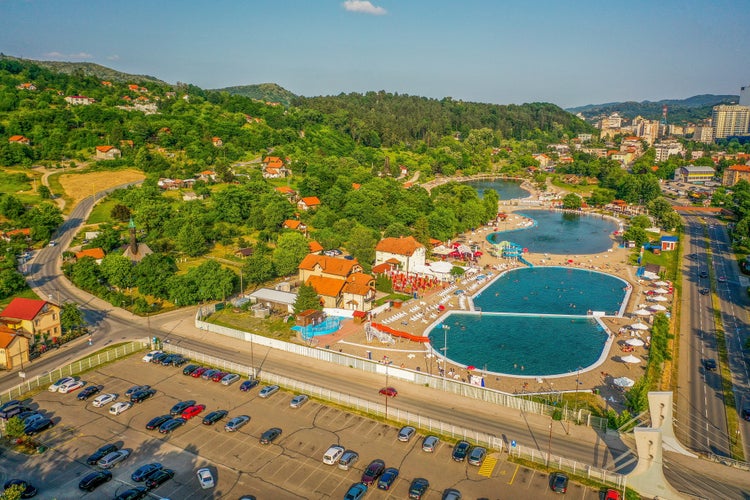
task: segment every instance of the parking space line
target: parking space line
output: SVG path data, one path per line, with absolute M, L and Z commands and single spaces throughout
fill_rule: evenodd
M 507 484 L 512 485 L 520 468 L 520 465 L 516 465 L 516 467 L 510 480 Z
M 479 469 L 478 474 L 490 478 L 498 461 L 497 457 L 488 456 L 484 461 Z

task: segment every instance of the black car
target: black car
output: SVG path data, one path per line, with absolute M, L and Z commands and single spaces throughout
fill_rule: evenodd
M 700 294 L 704 295 L 708 295 L 710 292 L 711 291 L 707 288 L 701 288 L 699 291 Z
M 54 426 L 54 424 L 51 419 L 47 418 L 42 418 L 44 419 L 37 420 L 30 424 L 25 427 L 24 432 L 27 436 L 32 436 L 37 434 Z
M 86 400 L 90 397 L 98 393 L 103 389 L 103 385 L 93 385 L 86 387 L 82 390 L 81 390 L 77 396 L 77 400 Z
M 151 362 L 155 364 L 161 364 L 164 359 L 168 356 L 170 356 L 170 354 L 161 352 L 157 354 L 152 357 Z
M 415 478 L 412 482 L 409 489 L 409 498 L 416 500 L 421 500 L 429 487 L 429 481 L 424 478 Z
M 150 385 L 137 385 L 132 387 L 125 391 L 125 396 L 129 398 L 132 394 L 145 390 L 150 389 Z
M 463 462 L 466 458 L 468 454 L 469 450 L 471 446 L 467 441 L 459 441 L 455 446 L 453 450 L 452 455 L 453 460 L 459 462 Z
M 163 468 L 150 475 L 146 480 L 145 484 L 148 490 L 152 490 L 156 488 L 170 479 L 174 477 L 175 472 L 172 469 Z
M 701 271 L 699 275 L 701 279 L 702 278 L 707 278 L 708 276 L 708 275 L 707 271 Z
M 367 467 L 363 473 L 361 477 L 361 482 L 366 485 L 369 486 L 375 483 L 385 469 L 385 464 L 383 460 L 377 459 L 371 462 Z
M 133 403 L 139 403 L 147 399 L 156 394 L 156 390 L 152 389 L 148 389 L 144 390 L 131 394 L 130 401 Z
M 201 365 L 191 364 L 185 367 L 182 371 L 183 375 L 190 375 L 196 370 L 201 367 L 199 366 Z
M 171 415 L 163 415 L 152 418 L 146 425 L 146 430 L 153 430 L 159 428 L 163 424 L 173 418 Z
M 217 410 L 211 412 L 204 417 L 202 421 L 203 425 L 212 425 L 225 417 L 229 412 L 225 410 Z
M 275 427 L 267 430 L 262 434 L 259 440 L 260 444 L 269 444 L 279 437 L 282 433 L 282 429 Z
M 746 401 L 743 405 L 740 414 L 743 419 L 747 421 L 750 421 L 750 401 Z
M 112 452 L 120 450 L 116 444 L 107 444 L 100 448 L 86 459 L 86 463 L 89 465 L 96 465 L 100 459 Z
M 182 418 L 173 418 L 162 424 L 159 428 L 159 432 L 163 434 L 167 434 L 172 432 L 172 431 L 185 424 L 186 420 Z
M 105 470 L 101 470 L 99 471 L 93 472 L 85 476 L 79 483 L 79 489 L 90 492 L 94 490 L 99 486 L 111 480 L 112 478 L 112 472 Z
M 24 489 L 21 494 L 21 498 L 32 498 L 38 493 L 38 489 L 25 480 L 17 479 L 12 479 L 4 482 L 4 489 L 8 489 L 16 485 L 20 486 Z
M 183 356 L 178 354 L 172 359 L 172 365 L 176 367 L 179 367 L 183 365 L 189 361 L 188 359 Z
M 550 475 L 550 487 L 554 492 L 559 493 L 566 493 L 568 485 L 569 479 L 567 475 L 561 472 L 556 472 Z
M 142 482 L 146 480 L 152 474 L 158 470 L 162 469 L 164 467 L 159 463 L 149 463 L 140 467 L 131 475 L 131 479 L 136 482 Z
M 135 488 L 129 489 L 118 495 L 114 500 L 138 500 L 144 498 L 148 493 L 148 489 L 145 487 L 137 487 Z
M 32 411 L 32 409 L 24 404 L 11 406 L 3 410 L 0 410 L 0 418 L 6 419 L 6 420 L 18 415 L 24 412 Z
M 10 400 L 0 405 L 0 411 L 2 411 L 12 408 L 10 407 L 18 406 L 22 405 L 22 402 L 18 400 Z
M 174 416 L 181 415 L 185 409 L 196 404 L 196 400 L 188 400 L 179 402 L 172 407 L 170 411 L 170 415 Z
M 712 372 L 717 370 L 717 363 L 715 359 L 711 358 L 707 359 L 704 359 L 703 362 L 704 367 L 706 371 L 710 371 Z
M 244 381 L 240 386 L 240 391 L 245 392 L 246 392 L 257 386 L 260 382 L 256 379 L 249 379 L 251 380 Z

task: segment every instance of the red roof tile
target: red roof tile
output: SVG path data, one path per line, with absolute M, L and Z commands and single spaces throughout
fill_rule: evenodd
M 409 237 L 391 238 L 383 238 L 376 246 L 374 250 L 399 255 L 412 256 L 417 249 L 424 247 L 415 238 L 408 236 Z
M 33 320 L 47 303 L 46 301 L 26 298 L 14 298 L 8 306 L 4 310 L 0 312 L 0 317 L 22 320 Z
M 76 259 L 80 259 L 84 257 L 91 257 L 97 260 L 105 258 L 105 254 L 102 248 L 97 247 L 97 248 L 86 249 L 76 253 Z

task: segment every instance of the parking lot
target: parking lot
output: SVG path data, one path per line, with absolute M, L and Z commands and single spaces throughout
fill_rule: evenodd
M 400 475 L 388 492 L 371 487 L 366 497 L 407 498 L 410 481 L 419 476 L 431 481 L 426 499 L 439 499 L 445 488 L 457 488 L 467 498 L 553 498 L 558 495 L 548 490 L 548 474 L 517 466 L 505 460 L 505 454 L 493 454 L 483 469 L 451 460 L 452 443 L 441 442 L 433 454 L 422 452 L 420 434 L 407 443 L 397 441 L 398 429 L 312 400 L 297 410 L 289 406 L 293 394 L 282 391 L 266 399 L 258 397 L 259 386 L 248 392 L 240 392 L 238 383 L 228 386 L 183 375 L 182 368 L 166 367 L 142 362 L 137 355 L 89 373 L 82 377 L 88 384 L 102 384 L 105 392 L 118 393 L 122 402 L 126 390 L 135 384 L 149 384 L 158 391 L 155 396 L 116 416 L 109 413 L 109 406 L 94 408 L 91 397 L 88 401 L 77 401 L 76 392 L 68 394 L 43 392 L 33 397 L 34 404 L 53 417 L 56 426 L 37 437 L 50 450 L 32 457 L 15 456 L 0 465 L 0 480 L 16 477 L 28 479 L 39 488 L 41 498 L 69 499 L 82 497 L 111 498 L 136 484 L 129 477 L 137 467 L 149 462 L 158 462 L 176 471 L 175 477 L 152 492 L 152 498 L 191 499 L 226 498 L 233 499 L 252 494 L 261 499 L 310 498 L 343 498 L 349 487 L 360 480 L 363 469 L 374 459 L 383 459 L 388 467 L 398 467 Z M 84 462 L 90 454 L 106 443 L 117 443 L 133 453 L 113 469 L 114 479 L 91 493 L 78 491 L 78 481 L 93 469 Z M 206 405 L 206 410 L 169 435 L 146 430 L 145 425 L 153 417 L 167 413 L 175 403 L 189 398 Z M 346 471 L 322 463 L 323 454 L 332 443 L 357 451 L 361 457 L 351 470 Z M 570 482 L 567 497 L 579 499 L 599 499 L 600 493 Z M 201 490 L 195 472 L 202 467 L 210 467 L 216 480 L 216 488 Z M 252 420 L 237 432 L 225 432 L 224 424 L 230 417 L 247 414 Z M 216 408 L 228 410 L 229 416 L 213 426 L 202 425 L 202 417 Z M 259 436 L 270 427 L 281 427 L 283 434 L 268 446 L 259 444 Z

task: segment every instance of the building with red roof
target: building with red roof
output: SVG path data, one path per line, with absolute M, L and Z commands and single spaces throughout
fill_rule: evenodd
M 36 335 L 55 339 L 61 335 L 60 314 L 60 307 L 44 300 L 21 298 L 14 298 L 8 306 L 0 312 L 0 321 L 13 330 L 21 330 L 31 336 L 32 345 L 36 342 Z
M 0 368 L 8 370 L 18 367 L 23 367 L 24 362 L 29 363 L 29 340 L 25 337 L 17 332 L 5 326 L 0 325 Z

